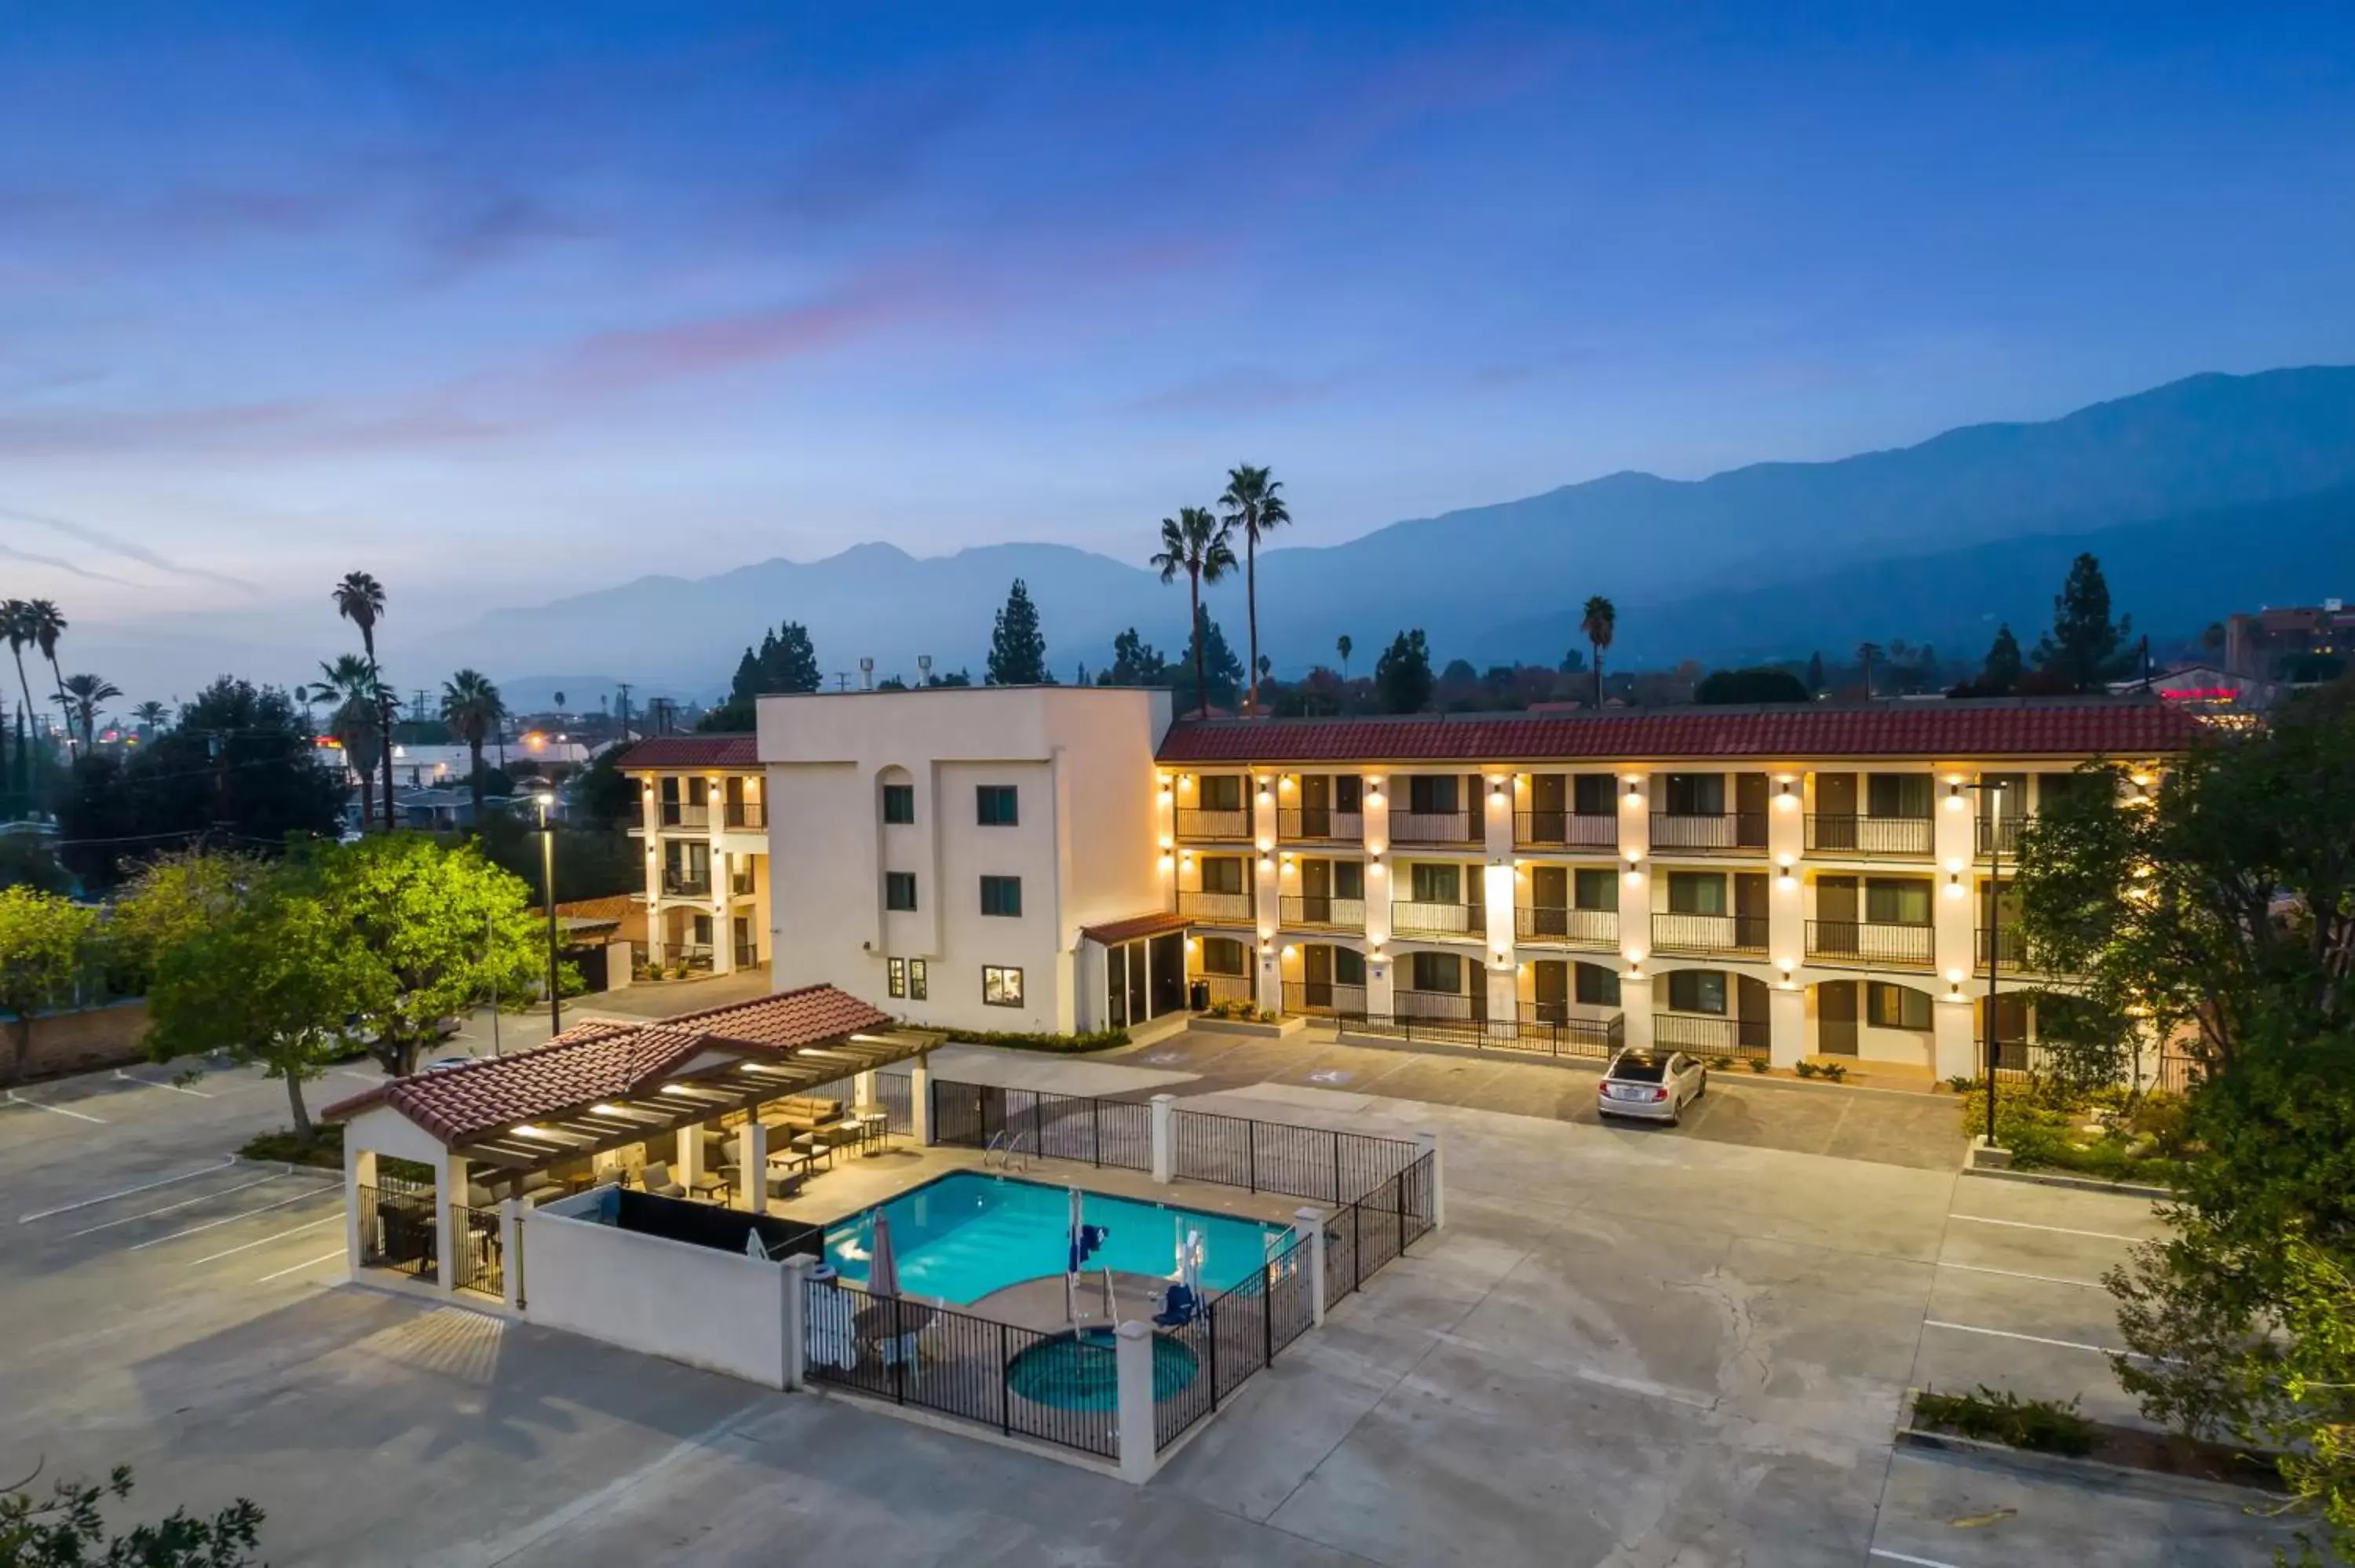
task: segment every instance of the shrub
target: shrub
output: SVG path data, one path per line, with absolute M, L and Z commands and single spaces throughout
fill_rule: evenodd
M 250 1160 L 313 1166 L 339 1171 L 343 1168 L 343 1126 L 338 1123 L 315 1126 L 313 1137 L 306 1140 L 292 1129 L 284 1128 L 255 1135 L 240 1150 L 240 1156 Z
M 1811 1079 L 1818 1075 L 1820 1070 L 1814 1062 L 1803 1059 L 1795 1065 L 1797 1075 L 1803 1078 Z
M 2181 1097 L 2148 1090 L 2138 1097 L 2119 1087 L 2087 1088 L 2048 1077 L 1999 1081 L 1997 1090 L 1997 1143 L 2010 1151 L 2015 1169 L 2046 1168 L 2111 1179 L 2173 1182 L 2192 1150 L 2186 1129 Z M 1977 1136 L 1986 1129 L 1987 1107 L 1985 1084 L 1976 1084 L 1961 1097 L 1961 1126 L 1966 1136 Z
M 1034 1032 L 954 1031 L 953 1036 L 954 1042 L 1055 1054 L 1079 1054 L 1108 1049 L 1131 1044 L 1129 1034 L 1122 1028 L 1078 1033 L 1060 1033 Z
M 1763 1075 L 1771 1071 L 1771 1061 L 1765 1057 L 1752 1055 L 1744 1058 L 1745 1065 L 1753 1074 Z
M 1821 1064 L 1818 1067 L 1818 1075 L 1831 1082 L 1838 1083 L 1843 1081 L 1849 1071 L 1845 1065 L 1837 1063 Z
M 1983 1384 L 1968 1393 L 1942 1393 L 1924 1388 L 1915 1398 L 1913 1416 L 1915 1426 L 2033 1451 L 2081 1457 L 2091 1453 L 2095 1445 L 2094 1426 L 2079 1412 L 2079 1399 L 2073 1396 L 2064 1403 L 2049 1399 L 2024 1399 L 2017 1394 Z

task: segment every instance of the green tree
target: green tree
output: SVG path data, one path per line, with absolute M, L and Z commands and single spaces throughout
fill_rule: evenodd
M 208 1519 L 192 1515 L 181 1508 L 158 1523 L 134 1525 L 126 1534 L 110 1535 L 103 1517 L 108 1505 L 128 1499 L 134 1487 L 132 1468 L 118 1465 L 104 1486 L 67 1480 L 56 1482 L 47 1499 L 37 1499 L 28 1489 L 32 1477 L 0 1496 L 0 1563 L 9 1568 L 250 1568 L 265 1515 L 256 1504 L 241 1498 Z
M 1149 564 L 1158 571 L 1163 584 L 1173 583 L 1180 571 L 1186 574 L 1189 586 L 1194 666 L 1198 716 L 1208 717 L 1208 691 L 1203 630 L 1206 621 L 1199 597 L 1203 582 L 1218 582 L 1237 566 L 1229 539 L 1227 524 L 1207 508 L 1188 506 L 1161 523 L 1162 549 L 1150 557 Z
M 1603 700 L 1604 652 L 1612 645 L 1615 633 L 1616 607 L 1609 598 L 1593 595 L 1584 602 L 1580 628 L 1591 645 L 1593 659 L 1593 705 L 1599 709 Z
M 1825 672 L 1820 652 L 1811 652 L 1806 670 L 1806 683 L 1810 700 L 1824 691 Z
M 15 1052 L 10 1076 L 20 1079 L 28 1067 L 34 1015 L 70 999 L 94 918 L 92 912 L 66 899 L 22 885 L 0 889 L 0 1012 L 10 1014 Z
M 171 850 L 143 863 L 132 874 L 104 917 L 103 933 L 112 989 L 124 995 L 145 991 L 164 956 L 229 917 L 262 879 L 266 867 L 259 857 L 229 849 Z
M 147 1051 L 157 1061 L 216 1053 L 265 1067 L 265 1076 L 285 1082 L 294 1133 L 306 1143 L 314 1133 L 301 1086 L 324 1075 L 329 1063 L 346 1050 L 349 1020 L 383 1015 L 388 970 L 359 945 L 318 887 L 314 867 L 282 862 L 226 916 L 189 934 L 162 952 L 149 992 L 151 1024 Z
M 326 732 L 343 749 L 347 765 L 357 779 L 360 796 L 360 825 L 365 829 L 372 820 L 376 771 L 382 756 L 387 753 L 383 719 L 389 696 L 372 662 L 348 652 L 321 665 L 322 680 L 309 687 L 305 701 L 316 701 L 331 706 Z
M 381 750 L 384 826 L 389 832 L 398 824 L 391 747 L 397 696 L 382 679 L 374 642 L 374 630 L 386 612 L 387 596 L 382 585 L 367 571 L 348 572 L 330 592 L 340 617 L 353 622 L 362 634 L 365 655 L 377 693 L 378 735 L 388 738 Z
M 10 598 L 0 604 L 0 634 L 5 634 L 10 647 L 19 678 L 23 706 L 20 712 L 20 728 L 34 709 L 23 661 L 23 649 L 37 641 L 37 624 L 32 602 Z
M 1696 685 L 1692 698 L 1696 704 L 1708 705 L 1785 703 L 1804 703 L 1810 700 L 1809 694 L 1797 676 L 1782 668 L 1763 667 L 1713 672 Z
M 1174 705 L 1179 712 L 1191 704 L 1208 703 L 1222 706 L 1231 705 L 1239 700 L 1244 674 L 1241 660 L 1223 635 L 1223 630 L 1204 608 L 1199 613 L 1193 641 L 1199 643 L 1201 663 L 1208 683 L 1207 693 L 1196 694 L 1192 672 L 1181 665 L 1171 671 Z
M 1387 711 L 1395 715 L 1418 712 L 1428 705 L 1434 684 L 1424 630 L 1419 628 L 1411 631 L 1401 630 L 1378 660 L 1372 680 Z
M 992 685 L 1029 685 L 1052 683 L 1047 665 L 1047 647 L 1036 609 L 1023 580 L 1018 577 L 1012 584 L 1006 603 L 996 617 L 986 664 L 986 682 Z
M 600 752 L 582 773 L 573 790 L 572 807 L 581 819 L 597 826 L 625 831 L 641 821 L 641 785 L 618 768 L 625 747 L 613 747 Z
M 2126 664 L 2120 652 L 2131 632 L 2131 616 L 2111 620 L 2111 597 L 2098 560 L 2090 553 L 2082 553 L 2073 561 L 2060 594 L 2054 596 L 2052 628 L 2039 642 L 2034 656 L 2035 666 L 2078 692 L 2096 692 Z
M 55 690 L 63 692 L 65 680 L 57 658 L 58 644 L 69 624 L 57 604 L 46 598 L 25 602 L 24 623 L 27 638 L 36 645 L 51 668 Z
M 1167 659 L 1153 646 L 1143 641 L 1135 628 L 1132 627 L 1114 636 L 1112 665 L 1099 673 L 1097 684 L 1150 686 L 1167 684 L 1169 672 Z
M 2009 695 L 2017 689 L 2023 672 L 2023 657 L 2018 640 L 2007 622 L 2000 625 L 1985 658 L 1977 684 L 1980 695 Z
M 1259 646 L 1256 613 L 1256 546 L 1265 535 L 1292 521 L 1278 482 L 1272 479 L 1268 467 L 1244 464 L 1231 469 L 1227 487 L 1219 500 L 1228 528 L 1240 530 L 1245 541 L 1245 557 L 1250 685 L 1244 703 L 1245 712 L 1257 710 L 1259 684 L 1264 674 Z
M 763 694 L 815 694 L 823 686 L 823 673 L 805 625 L 790 620 L 765 634 L 757 651 L 748 646 L 734 675 L 730 695 L 749 705 Z
M 320 857 L 319 889 L 348 941 L 357 945 L 371 970 L 363 988 L 369 1000 L 355 1031 L 389 1075 L 413 1072 L 420 1052 L 442 1038 L 442 1022 L 491 998 L 527 993 L 544 980 L 545 927 L 530 911 L 531 893 L 523 880 L 489 863 L 474 846 L 446 847 L 420 835 L 387 835 L 330 849 Z
M 1869 641 L 1860 643 L 1856 650 L 1866 701 L 1872 701 L 1876 694 L 1874 673 L 1875 666 L 1884 652 L 1880 644 Z
M 485 744 L 506 716 L 506 709 L 497 687 L 486 676 L 470 668 L 458 671 L 444 685 L 440 708 L 442 719 L 469 745 L 473 822 L 479 828 L 485 817 Z
M 1348 678 L 1348 665 L 1354 645 L 1351 638 L 1344 633 L 1337 639 L 1336 649 L 1340 663 L 1341 681 L 1346 684 Z

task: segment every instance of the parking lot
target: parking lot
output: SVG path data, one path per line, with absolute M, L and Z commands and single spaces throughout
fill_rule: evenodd
M 2083 1396 L 2092 1414 L 2131 1419 L 2101 1352 L 2115 1335 L 2098 1274 L 2154 1224 L 2146 1202 L 1700 1136 L 1700 1128 L 1617 1128 L 1236 1074 L 1168 1083 L 1220 1108 L 1397 1131 L 1433 1125 L 1445 1139 L 1449 1224 L 1283 1358 L 1146 1489 L 830 1399 L 778 1393 L 455 1308 L 431 1308 L 340 1285 L 340 1209 L 326 1177 L 226 1160 L 248 1131 L 284 1121 L 282 1087 L 234 1070 L 172 1088 L 147 1069 L 32 1088 L 0 1110 L 0 1469 L 91 1474 L 129 1461 L 155 1510 L 251 1495 L 268 1508 L 267 1554 L 276 1563 L 758 1563 L 851 1552 L 895 1563 L 1767 1564 L 2264 1563 L 2270 1537 L 2232 1503 L 2158 1487 L 2089 1486 L 1891 1446 L 1904 1388 L 1987 1383 Z M 1111 1089 L 1121 1067 L 1067 1064 Z

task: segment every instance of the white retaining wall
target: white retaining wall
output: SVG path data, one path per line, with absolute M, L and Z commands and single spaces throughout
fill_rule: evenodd
M 783 1389 L 787 1383 L 786 1270 L 779 1264 L 623 1230 L 541 1209 L 524 1221 L 527 1319 L 631 1349 Z

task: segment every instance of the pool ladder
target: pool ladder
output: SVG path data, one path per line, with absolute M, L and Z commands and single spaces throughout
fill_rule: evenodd
M 1027 1171 L 1029 1168 L 1029 1158 L 1021 1149 L 1025 1135 L 1018 1135 L 1007 1141 L 1006 1132 L 1002 1130 L 993 1136 L 986 1149 L 981 1162 L 982 1169 L 989 1168 L 991 1153 L 999 1154 L 999 1169 L 1009 1171 L 1014 1169 L 1013 1160 L 1018 1155 L 1023 1159 L 1022 1169 Z

